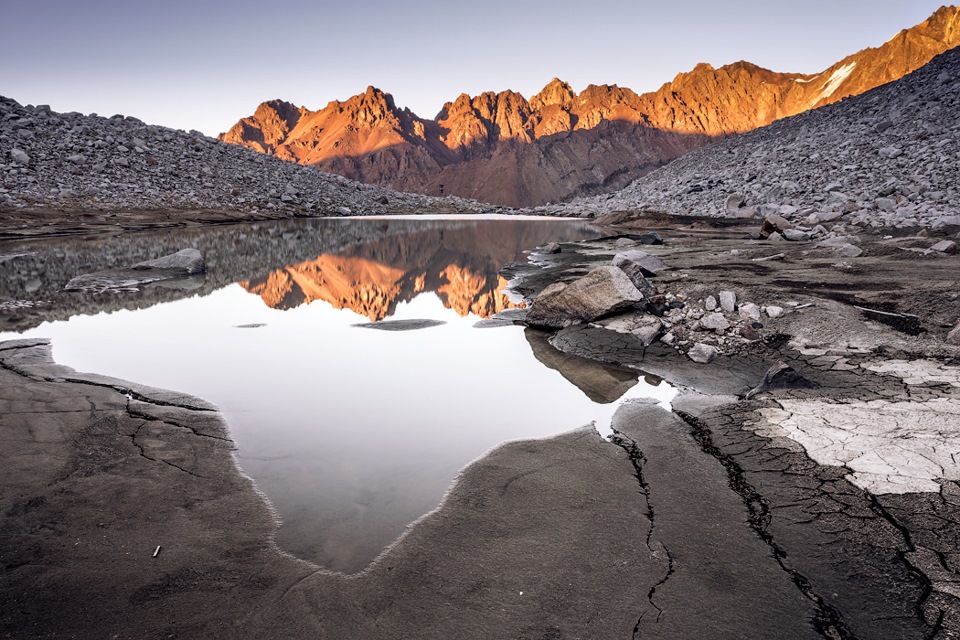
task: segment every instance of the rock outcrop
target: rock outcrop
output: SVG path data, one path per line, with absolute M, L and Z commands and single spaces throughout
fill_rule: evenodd
M 433 121 L 396 107 L 391 96 L 373 87 L 343 102 L 335 101 L 315 112 L 277 100 L 261 104 L 253 116 L 243 119 L 219 137 L 225 141 L 340 174 L 359 181 L 433 195 L 450 194 L 511 206 L 532 206 L 616 190 L 656 168 L 718 138 L 755 129 L 776 120 L 839 101 L 897 79 L 921 67 L 938 54 L 960 44 L 960 9 L 944 6 L 923 23 L 904 30 L 880 47 L 863 50 L 816 74 L 777 73 L 743 61 L 717 68 L 702 63 L 654 92 L 641 95 L 615 85 L 591 85 L 577 95 L 567 83 L 555 79 L 529 100 L 514 91 L 461 96 L 445 105 Z

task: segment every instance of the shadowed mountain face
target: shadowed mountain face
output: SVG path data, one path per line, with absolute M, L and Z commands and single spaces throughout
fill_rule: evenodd
M 289 309 L 319 300 L 339 309 L 348 309 L 373 321 L 382 320 L 394 314 L 399 303 L 409 301 L 424 292 L 435 292 L 445 306 L 464 316 L 472 314 L 485 318 L 505 309 L 518 307 L 502 292 L 508 282 L 497 274 L 504 264 L 521 259 L 525 250 L 557 239 L 557 231 L 531 225 L 511 228 L 505 225 L 470 225 L 460 227 L 432 228 L 356 245 L 345 250 L 284 267 L 257 279 L 239 282 L 246 290 L 261 297 L 266 305 L 279 309 Z
M 343 102 L 333 101 L 318 112 L 277 100 L 261 104 L 253 116 L 243 119 L 219 137 L 223 140 L 365 182 L 433 195 L 453 194 L 511 206 L 528 206 L 616 190 L 655 168 L 721 136 L 749 131 L 777 120 L 856 95 L 899 78 L 919 68 L 944 51 L 960 44 L 960 8 L 944 6 L 922 24 L 902 31 L 880 47 L 863 50 L 814 75 L 773 72 L 743 61 L 716 69 L 703 63 L 652 93 L 640 95 L 615 85 L 591 85 L 579 94 L 556 78 L 530 100 L 513 91 L 489 92 L 473 97 L 463 94 L 445 106 L 433 121 L 396 106 L 391 96 L 373 87 Z

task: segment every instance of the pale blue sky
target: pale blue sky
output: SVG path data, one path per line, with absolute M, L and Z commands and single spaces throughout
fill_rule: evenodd
M 677 0 L 673 2 L 608 0 L 534 2 L 494 0 L 474 3 L 440 2 L 427 0 L 344 2 L 288 0 L 280 3 L 215 0 L 148 2 L 108 0 L 34 0 L 0 3 L 0 93 L 26 104 L 50 104 L 55 110 L 134 115 L 148 122 L 214 134 L 226 129 L 266 99 L 281 98 L 315 109 L 360 92 L 371 84 L 393 94 L 398 103 L 429 119 L 458 94 L 512 88 L 529 97 L 556 75 L 580 91 L 588 84 L 615 83 L 642 92 L 653 90 L 702 60 L 717 66 L 744 59 L 777 71 L 815 72 L 864 47 L 880 45 L 900 30 L 924 20 L 943 3 L 931 0 L 806 0 L 802 2 Z

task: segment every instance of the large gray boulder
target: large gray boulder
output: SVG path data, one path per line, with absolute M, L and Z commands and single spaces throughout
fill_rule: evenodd
M 559 328 L 591 321 L 616 312 L 630 309 L 643 300 L 643 295 L 619 267 L 605 266 L 597 268 L 570 284 L 554 283 L 545 288 L 533 303 L 526 317 L 526 321 L 529 325 Z

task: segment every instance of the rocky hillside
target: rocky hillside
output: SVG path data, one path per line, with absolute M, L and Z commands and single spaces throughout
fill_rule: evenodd
M 91 212 L 121 210 L 222 210 L 248 219 L 319 215 L 365 215 L 391 213 L 476 211 L 490 208 L 456 198 L 437 199 L 415 194 L 402 194 L 359 183 L 207 137 L 200 134 L 147 125 L 137 119 L 118 115 L 109 118 L 75 113 L 56 113 L 45 107 L 23 106 L 10 99 L 0 97 L 0 214 L 8 224 L 12 218 L 27 226 L 43 220 L 29 211 L 48 210 Z
M 960 224 L 960 149 L 960 48 L 946 52 L 909 76 L 849 100 L 777 122 L 769 126 L 696 151 L 640 179 L 616 194 L 580 200 L 558 208 L 545 208 L 543 212 L 592 215 L 623 211 L 657 211 L 678 214 L 748 217 L 778 215 L 802 228 L 823 222 L 844 223 L 864 227 L 935 227 Z M 621 221 L 637 216 L 629 214 L 616 218 Z
M 916 70 L 938 54 L 960 44 L 960 8 L 943 7 L 923 23 L 899 33 L 882 46 L 861 51 L 814 75 L 773 72 L 743 61 L 716 69 L 703 63 L 652 93 L 640 95 L 615 85 L 591 85 L 577 95 L 568 84 L 555 79 L 531 99 L 512 91 L 459 97 L 445 106 L 433 121 L 396 106 L 391 96 L 373 87 L 343 102 L 335 101 L 316 112 L 278 100 L 261 104 L 253 115 L 238 122 L 220 139 L 366 182 L 433 195 L 445 193 L 513 206 L 530 206 L 619 189 L 641 175 L 719 137 L 753 130 L 776 120 L 857 95 Z

